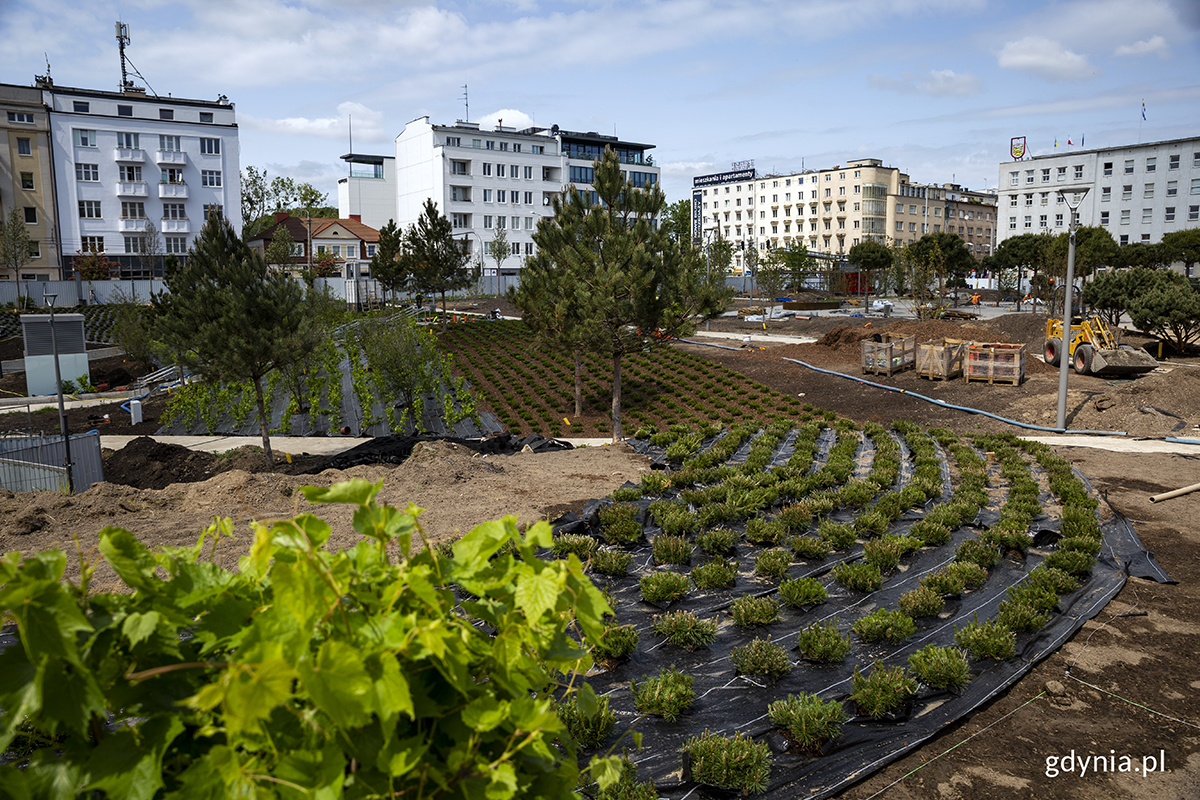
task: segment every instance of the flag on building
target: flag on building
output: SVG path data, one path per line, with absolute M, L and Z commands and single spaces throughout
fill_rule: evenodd
M 1146 119 L 1146 110 L 1144 101 L 1143 100 L 1142 107 L 1142 118 L 1144 122 Z
M 1073 143 L 1069 138 L 1068 141 L 1068 145 L 1072 145 Z
M 1057 138 L 1055 138 L 1054 143 L 1054 147 L 1057 148 L 1058 146 Z
M 1085 136 L 1083 135 L 1081 135 L 1081 147 L 1085 146 L 1084 145 L 1085 140 Z

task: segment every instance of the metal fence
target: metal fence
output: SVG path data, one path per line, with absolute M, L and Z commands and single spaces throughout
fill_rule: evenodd
M 6 436 L 0 439 L 0 487 L 14 492 L 31 491 L 66 491 L 68 484 L 64 443 L 61 435 Z M 99 431 L 70 436 L 72 467 L 71 473 L 76 494 L 104 480 Z

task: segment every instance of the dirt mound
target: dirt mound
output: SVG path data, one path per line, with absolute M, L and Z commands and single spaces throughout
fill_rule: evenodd
M 105 458 L 104 467 L 105 478 L 107 482 L 143 489 L 163 489 L 173 483 L 187 483 L 204 480 L 214 474 L 217 456 L 209 453 L 193 451 L 181 445 L 162 443 L 144 435 L 131 441 L 124 447 Z
M 1145 375 L 1129 382 L 1112 385 L 1100 383 L 1098 389 L 1076 414 L 1072 427 L 1077 429 L 1122 430 L 1132 435 L 1149 437 L 1172 436 L 1195 438 L 1200 434 L 1195 428 L 1200 425 L 1200 369 L 1180 366 L 1167 373 Z
M 1045 315 L 1023 313 L 1019 314 L 1014 313 L 1000 316 L 989 320 L 978 320 L 974 325 L 1005 337 L 999 341 L 1029 344 L 1031 352 L 1040 352 L 1045 341 L 1046 319 Z

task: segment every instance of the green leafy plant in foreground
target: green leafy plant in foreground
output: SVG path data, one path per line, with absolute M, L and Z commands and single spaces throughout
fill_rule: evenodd
M 25 769 L 0 768 L 0 796 L 67 798 L 98 791 L 110 797 L 149 798 L 161 794 L 275 797 L 289 785 L 313 796 L 527 796 L 529 787 L 546 796 L 567 796 L 579 782 L 575 743 L 556 712 L 555 682 L 590 668 L 590 655 L 575 644 L 579 635 L 597 640 L 610 607 L 573 559 L 543 563 L 534 550 L 552 546 L 549 526 L 540 522 L 521 535 L 513 518 L 482 524 L 453 545 L 452 559 L 412 540 L 425 541 L 415 511 L 375 505 L 379 485 L 357 480 L 327 488 L 304 487 L 309 502 L 350 504 L 362 541 L 348 551 L 326 551 L 331 528 L 312 513 L 255 527 L 253 544 L 234 573 L 203 559 L 233 531 L 228 520 L 211 525 L 197 545 L 150 551 L 125 529 L 107 528 L 99 534 L 98 550 L 124 584 L 125 592 L 89 592 L 97 561 L 85 562 L 79 585 L 61 582 L 68 557 L 57 551 L 0 558 L 0 614 L 18 624 L 21 642 L 0 655 L 0 750 L 7 750 L 23 724 L 45 743 L 29 752 Z M 604 787 L 620 778 L 619 758 L 593 759 L 591 770 Z M 473 599 L 457 604 L 449 584 L 461 586 Z M 118 713 L 124 724 L 106 729 L 107 714 Z M 491 557 L 511 541 L 517 554 Z M 583 713 L 596 713 L 581 699 Z

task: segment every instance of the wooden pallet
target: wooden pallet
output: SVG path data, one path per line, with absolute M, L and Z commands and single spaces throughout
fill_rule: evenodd
M 920 344 L 917 348 L 916 359 L 916 369 L 919 376 L 932 380 L 948 380 L 963 375 L 966 351 L 971 342 L 948 338 Z
M 861 340 L 863 373 L 888 376 L 915 367 L 915 337 L 888 333 L 883 333 L 879 342 L 869 339 Z
M 966 382 L 976 381 L 994 384 L 1019 385 L 1025 376 L 1026 345 L 1002 343 L 973 343 L 968 347 L 964 378 Z

